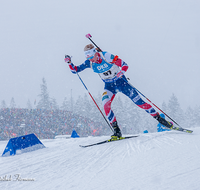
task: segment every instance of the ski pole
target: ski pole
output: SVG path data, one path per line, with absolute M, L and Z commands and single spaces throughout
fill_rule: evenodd
M 145 98 L 153 105 L 164 114 L 176 124 L 179 126 L 181 126 L 169 116 L 157 106 L 143 94 L 136 88 L 131 84 L 128 82 L 133 88 Z M 129 80 L 130 80 L 130 79 L 129 78 Z
M 100 112 L 106 122 L 110 128 L 112 132 L 114 132 L 112 127 L 111 127 L 109 123 L 102 112 L 98 105 L 91 94 L 83 81 L 78 73 L 78 71 L 77 73 L 73 65 L 72 66 L 73 68 L 80 80 L 87 91 L 93 101 Z
M 88 38 L 99 50 L 99 51 L 103 52 L 102 51 L 91 38 L 92 37 L 91 34 L 86 34 L 86 38 Z
M 179 126 L 181 126 L 169 116 L 157 106 L 152 102 L 144 95 L 136 88 L 131 84 L 128 82 L 133 88 L 145 98 L 153 105 L 158 109 L 170 119 L 176 124 Z M 95 44 L 91 38 L 92 37 L 91 34 L 87 34 L 86 37 L 87 38 L 102 52 L 102 50 Z

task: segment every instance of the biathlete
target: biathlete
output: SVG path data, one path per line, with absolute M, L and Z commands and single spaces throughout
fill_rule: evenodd
M 122 134 L 117 122 L 116 117 L 114 113 L 111 108 L 111 104 L 117 92 L 121 92 L 127 96 L 138 106 L 143 109 L 152 116 L 160 123 L 168 128 L 172 128 L 173 124 L 165 120 L 164 118 L 160 117 L 159 113 L 149 104 L 143 101 L 136 89 L 131 86 L 128 82 L 124 74 L 127 71 L 128 67 L 127 63 L 126 63 L 117 56 L 106 52 L 96 51 L 99 50 L 91 44 L 85 46 L 84 51 L 86 59 L 85 62 L 78 66 L 73 66 L 75 65 L 71 62 L 71 58 L 69 55 L 65 55 L 65 62 L 67 62 L 72 73 L 76 74 L 76 72 L 80 72 L 87 68 L 91 68 L 94 72 L 98 74 L 105 84 L 104 91 L 102 97 L 102 101 L 104 108 L 105 113 L 110 123 L 114 130 L 114 134 L 110 138 L 115 139 L 121 138 Z

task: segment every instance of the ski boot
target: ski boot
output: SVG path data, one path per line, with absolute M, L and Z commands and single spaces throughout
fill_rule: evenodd
M 159 123 L 170 129 L 174 128 L 173 127 L 173 123 L 171 122 L 166 121 L 164 118 L 162 118 L 157 112 L 157 115 L 153 117 L 157 120 L 158 120 Z
M 116 121 L 112 123 L 112 126 L 114 130 L 114 133 L 111 137 L 111 142 L 113 140 L 117 140 L 122 139 L 122 134 L 120 129 L 117 123 L 117 121 Z

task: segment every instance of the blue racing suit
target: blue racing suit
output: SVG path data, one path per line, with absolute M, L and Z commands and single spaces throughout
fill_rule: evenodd
M 100 53 L 96 52 L 95 55 L 98 56 L 98 62 L 93 62 L 89 60 L 86 60 L 85 62 L 78 66 L 74 66 L 73 63 L 69 63 L 70 68 L 73 73 L 80 72 L 87 68 L 91 68 L 94 72 L 98 74 L 105 84 L 104 91 L 102 97 L 102 101 L 106 115 L 111 124 L 116 121 L 116 117 L 114 113 L 111 108 L 111 104 L 117 92 L 121 92 L 127 96 L 138 106 L 154 117 L 158 114 L 157 113 L 155 109 L 149 104 L 143 101 L 142 99 L 134 87 L 131 86 L 124 75 L 128 68 L 128 65 L 123 61 L 116 56 L 107 52 L 102 52 Z

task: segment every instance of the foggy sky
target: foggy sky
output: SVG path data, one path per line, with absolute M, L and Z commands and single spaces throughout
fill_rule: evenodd
M 80 81 L 77 76 L 72 74 L 64 60 L 64 55 L 68 54 L 72 56 L 72 60 L 75 65 L 81 64 L 85 59 L 83 49 L 90 41 L 84 36 L 90 32 L 95 42 L 104 50 L 117 55 L 126 62 L 129 66 L 126 76 L 130 78 L 132 84 L 153 102 L 159 106 L 161 106 L 164 100 L 167 103 L 173 92 L 176 95 L 180 103 L 183 108 L 190 106 L 200 105 L 200 100 L 199 96 L 200 92 L 200 77 L 199 73 L 200 69 L 200 0 L 194 0 L 105 0 L 100 1 L 92 0 L 76 0 L 72 1 L 62 0 L 17 0 L 0 1 L 0 87 L 1 91 L 0 96 L 0 101 L 5 100 L 8 106 L 12 97 L 14 97 L 16 104 L 25 107 L 29 98 L 33 105 L 34 99 L 39 100 L 40 86 L 43 76 L 46 80 L 50 96 L 56 98 L 60 106 L 65 97 L 70 97 L 72 89 L 72 95 L 76 98 L 80 95 L 87 92 Z M 91 93 L 95 96 L 99 93 L 102 93 L 104 85 L 99 76 L 93 73 L 91 69 L 83 71 L 80 75 Z

